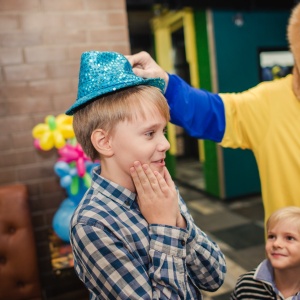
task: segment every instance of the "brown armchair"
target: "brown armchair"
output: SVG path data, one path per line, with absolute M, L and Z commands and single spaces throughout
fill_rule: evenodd
M 0 186 L 0 300 L 35 300 L 42 299 L 42 294 L 40 285 L 35 242 L 28 201 L 28 194 L 26 186 L 22 184 L 11 184 L 13 185 Z

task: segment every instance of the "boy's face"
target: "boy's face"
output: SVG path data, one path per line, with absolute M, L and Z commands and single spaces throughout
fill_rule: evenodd
M 163 175 L 164 172 L 166 152 L 171 146 L 165 136 L 167 123 L 161 114 L 156 110 L 148 113 L 145 118 L 140 117 L 134 118 L 131 122 L 127 121 L 121 122 L 116 126 L 111 138 L 111 143 L 114 153 L 114 162 L 120 173 L 131 178 L 129 171 L 130 167 L 132 167 L 134 161 L 139 161 L 143 164 L 144 163 L 149 164 L 150 168 L 157 171 Z
M 284 270 L 296 268 L 300 269 L 300 236 L 299 227 L 291 222 L 285 220 L 281 221 L 269 228 L 267 235 L 267 239 L 265 248 L 267 256 L 271 263 L 274 268 L 280 270 Z

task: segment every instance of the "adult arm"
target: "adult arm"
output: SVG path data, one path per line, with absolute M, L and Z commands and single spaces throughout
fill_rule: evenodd
M 171 122 L 184 128 L 192 136 L 201 139 L 209 139 L 217 142 L 221 142 L 225 129 L 225 115 L 223 102 L 219 95 L 208 92 L 204 90 L 193 88 L 178 76 L 169 74 L 164 71 L 147 52 L 143 51 L 133 55 L 126 56 L 132 66 L 134 73 L 138 76 L 146 78 L 152 78 L 159 77 L 165 80 L 167 88 L 165 95 L 170 106 Z
M 169 74 L 169 81 L 165 95 L 170 108 L 171 122 L 184 128 L 190 135 L 199 139 L 208 139 L 219 143 L 222 139 L 225 131 L 225 111 L 223 102 L 219 95 L 200 89 L 193 88 L 178 76 Z

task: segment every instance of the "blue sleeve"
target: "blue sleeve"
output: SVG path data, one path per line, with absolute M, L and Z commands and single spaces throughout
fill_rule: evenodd
M 199 139 L 208 139 L 219 143 L 222 139 L 225 131 L 225 111 L 223 101 L 219 95 L 200 89 L 193 88 L 178 76 L 169 74 L 169 81 L 165 96 L 169 104 L 171 117 L 171 123 L 182 127 L 186 130 L 188 134 Z

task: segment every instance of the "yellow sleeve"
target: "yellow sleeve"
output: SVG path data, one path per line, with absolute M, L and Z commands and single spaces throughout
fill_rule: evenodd
M 224 93 L 219 94 L 223 101 L 224 102 L 226 127 L 223 139 L 220 144 L 221 146 L 226 147 L 248 149 L 254 149 L 264 138 L 268 131 L 270 124 L 270 118 L 272 111 L 272 105 L 270 105 L 270 88 L 272 91 L 272 86 L 275 82 L 264 82 L 249 90 L 239 93 Z

